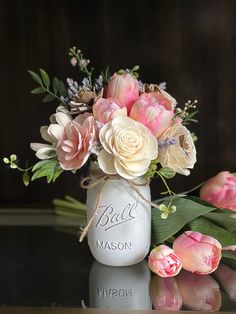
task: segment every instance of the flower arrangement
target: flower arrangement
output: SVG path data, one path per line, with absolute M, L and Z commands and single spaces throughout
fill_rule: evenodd
M 59 105 L 50 118 L 50 126 L 42 126 L 39 131 L 45 143 L 31 143 L 31 149 L 34 150 L 39 161 L 31 167 L 24 169 L 20 167 L 16 155 L 3 159 L 11 168 L 23 171 L 23 181 L 25 185 L 39 178 L 46 177 L 48 183 L 53 182 L 66 170 L 75 173 L 90 161 L 97 164 L 98 169 L 106 175 L 117 176 L 130 182 L 141 177 L 149 180 L 158 176 L 163 182 L 166 190 L 162 192 L 163 198 L 152 202 L 152 238 L 153 246 L 161 244 L 152 251 L 149 257 L 150 268 L 162 277 L 170 277 L 176 275 L 182 267 L 198 274 L 208 274 L 216 269 L 222 256 L 232 264 L 236 258 L 235 254 L 223 251 L 221 247 L 233 248 L 236 243 L 236 220 L 232 210 L 236 210 L 236 177 L 228 172 L 223 172 L 205 184 L 201 190 L 201 198 L 186 196 L 192 190 L 179 194 L 174 193 L 166 182 L 177 174 L 188 175 L 196 162 L 195 135 L 187 129 L 190 122 L 195 122 L 196 106 L 197 101 L 187 101 L 183 109 L 179 108 L 175 99 L 165 91 L 165 84 L 148 84 L 138 80 L 138 65 L 131 69 L 121 70 L 111 75 L 108 68 L 93 80 L 94 70 L 81 51 L 74 47 L 69 50 L 69 55 L 72 66 L 77 66 L 85 76 L 80 84 L 68 77 L 67 86 L 55 76 L 52 81 L 44 70 L 40 68 L 39 73 L 28 71 L 32 78 L 39 86 L 32 90 L 31 94 L 44 94 L 43 102 L 57 100 Z M 72 199 L 73 205 L 82 208 Z

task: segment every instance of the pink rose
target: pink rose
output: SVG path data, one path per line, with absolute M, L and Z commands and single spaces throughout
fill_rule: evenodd
M 119 115 L 127 116 L 127 108 L 125 107 L 122 108 L 122 104 L 120 103 L 118 99 L 110 98 L 107 99 L 103 98 L 99 98 L 93 106 L 93 115 L 95 119 L 103 124 L 105 124 L 114 118 Z
M 217 269 L 219 262 L 221 258 L 221 251 L 222 247 L 220 243 L 213 237 L 204 235 L 198 232 L 191 231 L 187 231 L 178 237 L 177 237 L 173 244 L 173 248 L 175 252 L 181 259 L 183 268 L 189 271 L 202 275 L 211 273 Z
M 71 170 L 78 169 L 82 167 L 89 157 L 94 143 L 97 139 L 96 129 L 96 125 L 95 121 L 93 117 L 86 113 L 78 116 L 73 120 L 67 123 L 64 129 L 63 135 L 60 139 L 57 144 L 57 153 L 61 168 L 65 170 Z
M 179 291 L 176 280 L 175 278 L 162 278 L 156 275 L 154 275 L 151 280 L 150 283 L 150 295 L 152 303 L 153 303 L 154 309 L 158 310 L 171 311 L 178 311 L 181 309 L 182 305 L 182 298 Z
M 215 273 L 221 284 L 229 296 L 231 300 L 236 301 L 236 271 L 227 266 L 221 263 Z
M 200 198 L 212 204 L 217 207 L 234 210 L 236 210 L 236 177 L 228 172 L 229 171 L 224 171 L 219 173 L 214 177 L 213 177 L 206 182 L 203 186 L 200 191 Z
M 132 105 L 137 99 L 139 96 L 139 91 L 138 82 L 136 78 L 128 73 L 124 75 L 120 75 L 116 73 L 111 77 L 111 78 L 108 83 L 108 87 L 107 88 L 105 97 L 108 98 L 116 98 L 121 101 L 123 105 L 127 108 L 128 112 L 130 112 Z
M 217 311 L 221 306 L 221 294 L 219 286 L 217 282 L 209 275 L 203 276 L 191 273 L 187 271 L 182 270 L 180 274 L 176 278 L 177 283 L 181 294 L 184 306 L 188 309 L 196 311 Z
M 153 249 L 150 253 L 148 260 L 148 264 L 151 270 L 155 273 L 162 277 L 172 277 L 176 275 L 180 272 L 182 266 L 181 262 L 179 258 L 172 249 L 165 245 L 159 245 L 159 246 Z
M 130 114 L 131 118 L 140 122 L 146 126 L 152 133 L 156 138 L 160 137 L 163 132 L 173 124 L 174 111 L 173 111 L 176 101 L 170 96 L 169 98 L 167 93 L 164 94 L 163 91 L 161 93 L 155 92 L 142 94 L 133 105 Z

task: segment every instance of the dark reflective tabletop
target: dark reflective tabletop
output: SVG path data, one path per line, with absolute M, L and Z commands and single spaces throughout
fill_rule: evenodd
M 146 261 L 127 267 L 112 267 L 101 264 L 95 261 L 90 252 L 86 242 L 79 243 L 78 237 L 79 231 L 78 222 L 71 218 L 58 217 L 51 215 L 15 215 L 0 215 L 0 244 L 1 248 L 0 269 L 0 313 L 21 313 L 20 309 L 24 308 L 34 308 L 35 310 L 44 308 L 67 313 L 68 309 L 76 309 L 80 312 L 89 313 L 87 308 L 100 309 L 115 309 L 132 310 L 152 310 L 167 311 L 171 310 L 180 311 L 221 311 L 236 313 L 236 272 L 225 266 L 221 265 L 217 272 L 207 276 L 201 276 L 182 271 L 177 277 L 165 279 L 155 276 L 149 271 Z

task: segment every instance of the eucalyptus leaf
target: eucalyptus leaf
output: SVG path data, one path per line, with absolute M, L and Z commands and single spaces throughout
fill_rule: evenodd
M 59 82 L 58 88 L 58 92 L 59 91 L 61 95 L 63 95 L 67 94 L 66 88 L 64 84 L 61 80 L 57 81 Z
M 170 214 L 166 220 L 161 219 L 161 211 L 155 208 L 152 208 L 152 244 L 158 244 L 163 242 L 175 234 L 183 228 L 187 224 L 194 219 L 202 215 L 215 210 L 215 207 L 212 206 L 208 206 L 208 203 L 205 204 L 201 204 L 188 198 L 181 197 L 174 199 L 172 205 L 176 206 L 177 210 L 174 214 Z
M 36 88 L 32 90 L 31 89 L 31 94 L 42 94 L 46 92 L 44 88 L 42 87 L 38 87 Z
M 53 88 L 55 93 L 57 93 L 58 92 L 60 88 L 59 81 L 55 76 L 53 79 Z
M 38 74 L 30 70 L 28 70 L 28 72 L 35 82 L 36 82 L 40 85 L 42 85 L 42 80 Z
M 191 230 L 199 232 L 203 234 L 211 236 L 215 238 L 221 243 L 222 247 L 234 245 L 236 245 L 236 235 L 222 228 L 217 226 L 213 223 L 207 219 L 202 217 L 199 217 L 190 222 L 190 224 Z
M 49 102 L 55 99 L 55 96 L 51 94 L 49 94 L 45 96 L 42 101 L 43 103 L 48 102 Z
M 50 85 L 50 80 L 48 75 L 45 70 L 41 69 L 40 68 L 40 73 L 44 84 L 45 84 L 48 89 Z

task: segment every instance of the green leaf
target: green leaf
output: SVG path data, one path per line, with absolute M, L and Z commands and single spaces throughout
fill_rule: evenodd
M 53 79 L 53 87 L 55 94 L 57 93 L 60 88 L 59 81 L 55 76 Z
M 35 82 L 36 82 L 40 85 L 42 85 L 42 81 L 39 75 L 36 73 L 30 70 L 28 70 L 28 72 Z
M 33 181 L 42 177 L 47 177 L 47 181 L 49 184 L 52 180 L 54 182 L 63 171 L 60 166 L 58 161 L 55 157 L 55 159 L 52 159 L 41 161 L 34 166 L 32 170 L 34 173 L 31 179 Z
M 220 212 L 212 212 L 205 215 L 203 216 L 205 217 L 213 222 L 217 225 L 226 229 L 231 232 L 236 231 L 236 219 L 232 217 L 231 218 L 232 212 L 230 214 L 229 211 L 226 213 L 222 213 L 222 211 Z
M 23 175 L 23 182 L 25 186 L 28 186 L 30 181 L 30 177 L 28 171 L 25 171 Z
M 31 91 L 31 94 L 41 94 L 45 93 L 45 89 L 42 87 L 38 87 L 34 89 Z
M 140 65 L 135 65 L 132 69 L 132 73 L 134 71 L 138 71 L 140 67 L 138 66 Z
M 59 167 L 55 172 L 53 176 L 53 179 L 52 179 L 54 183 L 56 180 L 64 170 Z
M 49 160 L 43 160 L 37 163 L 33 166 L 32 171 L 33 172 L 40 168 L 45 164 L 48 164 L 49 162 Z
M 63 95 L 67 94 L 67 91 L 65 86 L 63 82 L 59 80 L 59 82 L 58 91 L 59 91 L 61 95 Z
M 194 219 L 198 217 L 211 211 L 215 210 L 215 207 L 211 206 L 207 203 L 201 204 L 191 199 L 187 198 L 181 198 L 183 197 L 174 199 L 172 205 L 176 206 L 177 209 L 175 213 L 171 215 L 165 220 L 161 219 L 161 211 L 155 208 L 152 208 L 152 243 L 156 245 L 163 242 L 175 234 L 183 228 L 187 224 Z M 195 199 L 198 200 L 198 198 Z
M 157 172 L 160 173 L 164 178 L 169 179 L 173 178 L 175 175 L 176 174 L 174 170 L 168 167 L 164 167 L 162 168 Z
M 231 251 L 222 251 L 222 258 L 221 263 L 222 261 L 224 265 L 225 264 L 230 267 L 234 269 L 236 269 L 236 253 Z
M 45 96 L 42 101 L 43 103 L 48 102 L 49 102 L 55 99 L 55 96 L 51 94 L 49 94 Z
M 211 236 L 215 238 L 221 243 L 222 247 L 234 245 L 236 245 L 236 235 L 222 228 L 217 226 L 211 222 L 207 219 L 202 217 L 200 217 L 190 222 L 190 224 L 191 230 L 199 232 L 203 234 Z
M 50 86 L 50 80 L 48 75 L 45 70 L 41 69 L 40 68 L 40 73 L 44 84 L 45 84 L 47 88 Z

